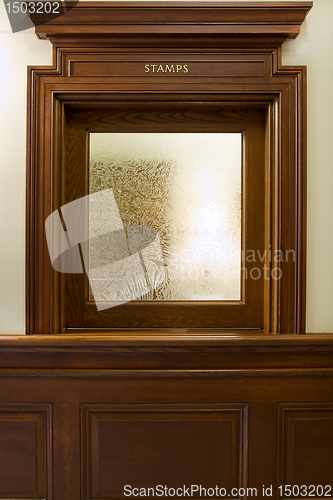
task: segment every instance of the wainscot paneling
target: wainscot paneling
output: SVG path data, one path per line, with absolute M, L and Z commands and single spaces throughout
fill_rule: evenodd
M 124 498 L 124 484 L 147 489 L 153 485 L 167 485 L 177 488 L 187 485 L 198 484 L 207 490 L 218 482 L 230 491 L 233 486 L 240 487 L 247 487 L 248 443 L 248 404 L 182 404 L 142 405 L 138 404 L 120 405 L 82 405 L 83 465 L 83 481 L 84 499 L 113 498 Z M 194 498 L 200 497 L 200 491 L 194 493 Z
M 279 418 L 279 442 L 278 455 L 279 471 L 278 475 L 279 484 L 315 486 L 313 493 L 315 497 L 332 495 L 333 461 L 333 402 L 309 402 L 307 403 L 282 403 L 278 404 Z M 323 495 L 316 491 L 318 485 L 324 486 Z M 328 484 L 331 489 L 325 488 Z
M 34 404 L 31 397 L 30 402 L 22 404 L 14 403 L 0 403 L 0 498 L 17 499 L 42 499 L 48 497 L 51 491 L 52 477 L 52 466 L 51 443 L 52 430 L 51 426 L 52 404 Z
M 123 487 L 154 488 L 159 484 L 175 487 L 197 485 L 226 488 L 228 495 L 232 488 L 257 488 L 257 498 L 263 498 L 262 486 L 272 487 L 272 498 L 280 499 L 279 486 L 291 484 L 330 484 L 332 467 L 333 397 L 333 336 L 277 336 L 253 335 L 246 339 L 230 335 L 197 346 L 195 339 L 182 343 L 154 339 L 146 346 L 146 339 L 136 341 L 131 347 L 108 336 L 35 336 L 19 337 L 0 337 L 0 446 L 1 482 L 0 499 L 105 500 L 125 498 Z M 249 493 L 235 498 L 251 498 Z M 182 358 L 186 367 L 181 366 Z

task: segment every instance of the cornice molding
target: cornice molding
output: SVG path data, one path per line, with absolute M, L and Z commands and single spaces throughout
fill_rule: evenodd
M 182 39 L 187 36 L 219 36 L 221 40 L 226 39 L 243 37 L 248 44 L 252 39 L 274 40 L 282 43 L 288 38 L 296 38 L 300 31 L 301 25 L 312 6 L 312 2 L 139 2 L 80 2 L 64 14 L 52 20 L 52 14 L 31 14 L 31 18 L 34 23 L 38 23 L 36 30 L 37 36 L 42 39 L 49 39 L 56 44 L 59 38 L 71 37 L 73 41 L 77 37 L 89 38 L 98 36 L 109 37 L 130 34 L 133 41 L 136 37 L 163 35 L 163 37 L 181 35 Z

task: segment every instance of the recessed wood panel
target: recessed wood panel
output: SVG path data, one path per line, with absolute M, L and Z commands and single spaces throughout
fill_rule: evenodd
M 264 289 L 268 286 L 264 279 L 263 262 L 256 259 L 244 259 L 255 248 L 261 256 L 265 256 L 265 207 L 267 203 L 267 192 L 265 183 L 265 131 L 267 112 L 265 108 L 241 108 L 209 103 L 168 104 L 152 103 L 147 105 L 139 101 L 128 103 L 122 101 L 104 109 L 79 109 L 69 106 L 64 108 L 66 121 L 66 156 L 64 174 L 64 187 L 60 207 L 88 195 L 89 175 L 88 167 L 82 168 L 88 161 L 87 131 L 94 133 L 144 133 L 161 132 L 165 134 L 199 134 L 208 137 L 207 133 L 229 133 L 242 134 L 242 181 L 241 195 L 233 196 L 231 185 L 227 188 L 229 195 L 218 195 L 217 200 L 226 202 L 226 215 L 231 206 L 241 206 L 241 269 L 235 272 L 236 277 L 241 274 L 241 300 L 235 295 L 218 299 L 215 293 L 213 301 L 201 296 L 201 300 L 188 300 L 190 296 L 186 295 L 177 301 L 171 296 L 168 300 L 144 301 L 131 301 L 115 307 L 98 310 L 93 302 L 88 302 L 88 282 L 85 274 L 63 274 L 59 277 L 64 283 L 63 305 L 65 329 L 79 328 L 262 328 L 269 311 L 265 308 Z M 115 183 L 126 194 L 124 208 L 125 213 L 140 212 L 140 225 L 150 226 L 159 232 L 161 241 L 170 235 L 163 236 L 165 223 L 156 222 L 163 219 L 165 200 L 158 200 L 155 194 L 148 194 L 155 208 L 149 209 L 149 221 L 143 219 L 144 212 L 136 200 L 132 208 L 128 201 L 127 177 L 122 173 Z M 210 256 L 208 260 L 214 262 L 218 279 L 224 276 L 227 282 L 222 288 L 229 287 L 235 267 L 229 263 L 223 265 L 223 271 L 218 266 L 218 259 Z M 182 194 L 183 205 L 177 203 L 171 219 L 185 221 L 183 213 L 191 214 L 191 205 L 195 198 L 193 193 L 189 203 L 185 202 L 186 197 Z M 190 275 L 196 276 L 197 253 L 191 261 L 191 254 L 198 251 L 194 242 L 189 251 L 185 249 L 185 268 L 190 267 Z M 213 243 L 208 244 L 207 223 L 203 228 L 204 236 L 200 236 L 200 230 L 194 230 L 201 247 L 205 241 L 205 252 L 214 250 Z M 138 177 L 132 173 L 134 180 L 134 199 L 137 198 L 137 185 L 142 189 L 141 198 L 145 199 L 146 191 L 150 193 L 151 188 L 138 183 Z M 204 185 L 209 176 L 206 164 L 198 195 L 203 199 Z M 204 147 L 193 157 L 198 158 L 202 153 L 204 165 L 212 152 Z M 183 180 L 187 169 L 181 167 L 181 183 L 190 185 L 189 179 Z M 226 258 L 228 250 L 219 248 L 217 255 Z M 228 218 L 228 234 L 237 230 Z M 209 188 L 208 202 L 214 202 L 213 188 Z M 216 241 L 219 247 L 224 238 L 219 235 Z M 204 275 L 210 273 L 210 264 L 204 268 Z M 139 158 L 141 153 L 134 149 L 134 158 Z M 103 189 L 108 177 L 103 173 Z M 190 230 L 186 230 L 186 241 L 190 239 Z M 198 286 L 198 280 L 190 278 L 189 282 L 195 281 L 194 286 Z M 216 163 L 222 165 L 220 152 Z M 150 172 L 148 176 L 150 185 L 153 177 Z M 127 285 L 129 290 L 133 289 L 133 283 Z M 182 267 L 180 275 L 187 275 Z M 199 209 L 201 218 L 205 209 Z M 167 150 L 167 162 L 171 153 Z M 158 197 L 164 192 L 158 189 Z M 128 218 L 122 219 L 126 226 Z M 174 275 L 180 276 L 178 268 Z M 139 289 L 136 280 L 134 289 Z M 143 175 L 147 177 L 146 166 Z M 236 249 L 237 260 L 240 252 Z M 157 161 L 153 155 L 153 165 Z M 234 246 L 228 242 L 227 248 Z M 194 162 L 190 161 L 192 171 Z M 228 196 L 233 199 L 227 203 Z M 214 229 L 212 234 L 219 234 Z
M 210 78 L 222 76 L 227 77 L 243 76 L 250 77 L 265 77 L 265 65 L 264 61 L 210 61 L 206 62 L 196 61 L 188 61 L 186 57 L 181 60 L 174 62 L 172 56 L 168 56 L 170 60 L 165 61 L 159 61 L 143 59 L 140 61 L 107 61 L 72 61 L 70 64 L 70 76 L 109 76 L 160 77 L 185 77 L 198 76 Z
M 48 483 L 50 466 L 48 458 L 50 443 L 48 436 L 48 431 L 50 427 L 51 409 L 50 405 L 35 406 L 0 404 L 0 498 L 26 499 L 31 498 L 37 499 L 48 498 Z
M 332 485 L 333 457 L 333 403 L 327 403 L 297 403 L 279 404 L 279 437 L 278 460 L 279 467 L 278 476 L 278 485 L 324 485 Z
M 248 404 L 178 405 L 144 405 L 135 404 L 131 405 L 82 405 L 83 456 L 83 485 L 84 499 L 124 498 L 124 485 L 141 488 L 155 487 L 159 484 L 174 488 L 193 485 L 200 485 L 205 488 L 220 486 L 228 489 L 247 486 L 247 474 Z M 200 497 L 199 491 L 192 496 Z

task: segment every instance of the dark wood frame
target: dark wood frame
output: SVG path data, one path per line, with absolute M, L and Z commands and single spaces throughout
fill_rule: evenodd
M 40 38 L 48 38 L 54 45 L 54 64 L 52 68 L 30 68 L 29 80 L 27 216 L 27 333 L 57 333 L 63 331 L 61 316 L 61 283 L 51 268 L 44 233 L 44 220 L 56 207 L 60 186 L 57 180 L 62 159 L 60 154 L 63 137 L 64 109 L 65 103 L 80 107 L 103 105 L 103 101 L 112 100 L 121 92 L 127 101 L 137 100 L 139 94 L 142 102 L 149 102 L 154 94 L 155 100 L 176 99 L 192 99 L 247 106 L 268 106 L 269 114 L 267 133 L 267 162 L 271 167 L 270 228 L 267 232 L 275 250 L 296 250 L 296 262 L 284 262 L 282 266 L 283 278 L 266 293 L 266 316 L 264 331 L 268 333 L 305 333 L 305 262 L 306 182 L 305 67 L 281 67 L 281 45 L 286 38 L 296 37 L 306 14 L 311 7 L 311 2 L 263 3 L 194 3 L 80 3 L 65 15 L 55 20 L 46 17 L 43 24 L 35 28 Z M 134 73 L 143 52 L 156 62 L 156 57 L 192 60 L 201 75 L 182 79 L 176 77 L 154 78 L 131 74 L 124 76 L 120 73 L 123 61 L 133 62 Z M 197 334 L 204 338 L 210 335 L 207 330 Z M 245 63 L 240 72 L 235 70 L 235 64 L 240 68 L 240 62 Z M 191 334 L 179 332 L 180 337 Z
M 143 103 L 139 101 L 125 102 L 114 95 L 114 100 L 103 103 L 103 109 L 81 109 L 65 106 L 64 145 L 66 152 L 63 169 L 63 190 L 59 189 L 60 197 L 58 207 L 88 194 L 89 179 L 87 161 L 89 154 L 89 132 L 201 132 L 241 132 L 243 137 L 243 170 L 242 174 L 243 194 L 242 212 L 243 238 L 243 256 L 245 256 L 245 242 L 248 247 L 258 249 L 263 256 L 268 238 L 265 238 L 265 214 L 270 196 L 266 191 L 265 172 L 265 151 L 262 147 L 265 141 L 267 109 L 239 109 L 218 103 L 191 102 L 175 102 L 172 96 L 165 95 L 163 103 L 155 102 Z M 97 312 L 94 301 L 88 301 L 88 280 L 86 274 L 60 274 L 59 279 L 64 281 L 62 299 L 62 323 L 66 325 L 67 331 L 80 328 L 132 328 L 232 328 L 262 328 L 265 316 L 269 316 L 268 308 L 264 306 L 264 293 L 269 293 L 269 283 L 263 279 L 263 275 L 257 280 L 245 279 L 245 271 L 241 272 L 242 287 L 240 301 L 197 301 L 155 302 L 135 301 L 113 308 Z M 248 275 L 258 263 L 248 262 L 243 259 L 242 265 Z

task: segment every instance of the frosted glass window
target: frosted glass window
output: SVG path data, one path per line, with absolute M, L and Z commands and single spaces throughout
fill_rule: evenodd
M 241 245 L 242 137 L 240 133 L 90 133 L 90 151 L 89 194 L 111 189 L 124 227 L 124 232 L 116 230 L 112 245 L 122 240 L 119 253 L 132 255 L 129 235 L 139 227 L 150 228 L 158 234 L 161 254 L 156 261 L 158 269 L 163 268 L 163 273 L 155 283 L 149 282 L 149 272 L 134 273 L 132 278 L 127 276 L 128 300 L 132 300 L 130 288 L 142 290 L 139 300 L 177 301 L 194 300 L 241 300 Z M 103 290 L 95 300 L 119 300 L 113 284 L 118 279 L 116 272 L 114 279 L 106 276 Z M 96 262 L 101 262 L 101 254 L 105 253 L 105 236 L 101 243 L 90 245 L 89 254 L 89 267 L 96 267 Z M 89 213 L 89 233 L 94 234 L 98 213 Z M 137 279 L 148 280 L 148 286 L 140 286 Z M 103 267 L 99 268 L 99 280 L 103 279 Z M 117 261 L 113 251 L 108 254 Z M 144 258 L 141 262 L 145 268 Z

